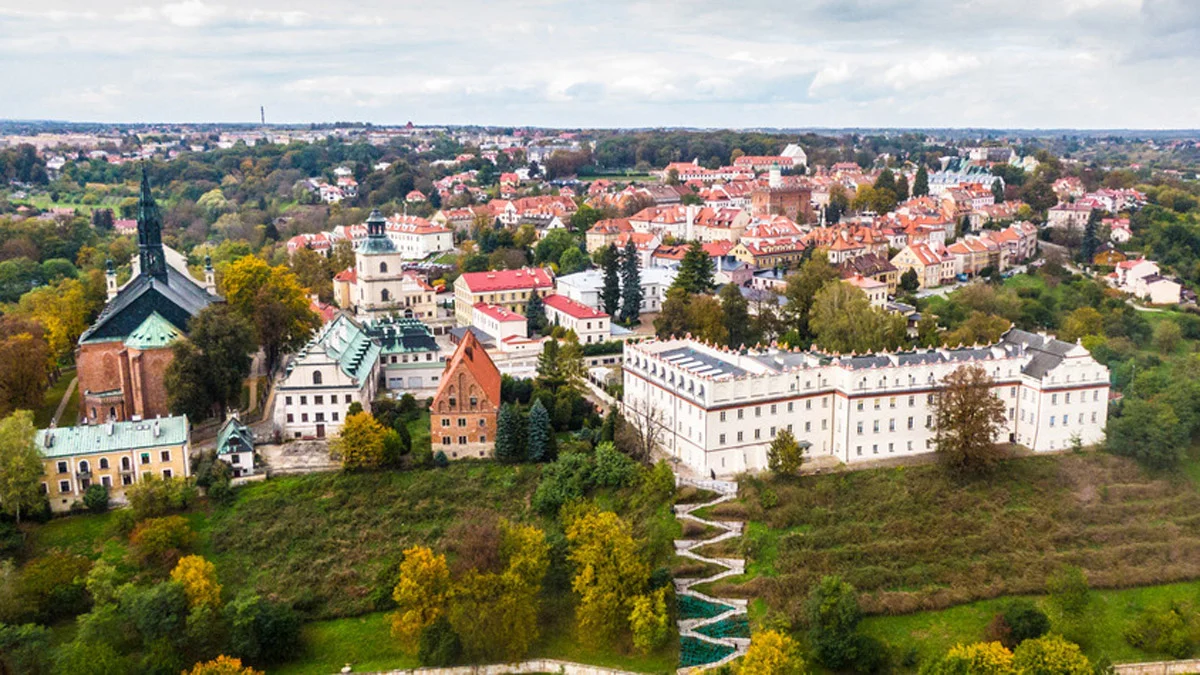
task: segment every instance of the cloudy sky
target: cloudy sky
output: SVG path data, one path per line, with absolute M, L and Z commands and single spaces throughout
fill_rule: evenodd
M 101 0 L 0 0 L 0 118 L 45 118 L 84 121 L 253 121 L 265 104 L 269 122 L 351 121 L 572 126 L 836 127 L 854 126 L 1200 128 L 1200 0 L 481 0 L 317 2 L 313 0 L 184 0 L 133 2 Z

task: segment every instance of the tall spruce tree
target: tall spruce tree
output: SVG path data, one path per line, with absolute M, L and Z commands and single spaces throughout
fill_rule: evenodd
M 554 442 L 549 414 L 540 399 L 536 399 L 530 411 L 528 426 L 528 461 L 539 463 L 554 461 Z
M 998 204 L 1005 202 L 1005 191 L 1003 181 L 998 178 L 992 182 L 991 189 L 994 198 L 994 202 Z
M 748 343 L 752 343 L 754 339 L 752 333 L 753 327 L 749 315 L 747 301 L 736 284 L 729 283 L 723 286 L 718 296 L 721 302 L 723 321 L 728 333 L 728 346 L 735 348 Z
M 895 181 L 897 199 L 902 202 L 908 199 L 910 195 L 910 188 L 907 177 L 903 174 L 898 174 Z
M 929 194 L 928 173 L 924 165 L 921 165 L 917 171 L 912 188 L 912 196 L 915 197 L 925 196 Z
M 1085 227 L 1080 247 L 1080 261 L 1085 264 L 1091 264 L 1099 248 L 1100 244 L 1098 233 L 1101 218 L 1099 210 L 1093 210 L 1090 215 Z
M 621 264 L 622 301 L 619 320 L 629 326 L 639 319 L 642 296 L 637 248 L 631 238 L 626 244 L 622 257 Z
M 525 457 L 520 436 L 521 427 L 520 420 L 520 415 L 515 405 L 511 404 L 504 404 L 499 411 L 495 444 L 495 456 L 498 461 L 506 463 L 516 463 L 522 461 Z
M 554 392 L 566 381 L 560 367 L 560 346 L 558 340 L 553 338 L 546 341 L 542 351 L 538 358 L 537 370 L 539 383 Z
M 611 244 L 602 250 L 600 263 L 603 269 L 604 281 L 601 295 L 603 304 L 604 312 L 615 317 L 620 309 L 621 299 L 620 268 L 620 260 L 621 256 L 615 244 Z
M 714 285 L 713 279 L 715 267 L 712 259 L 704 250 L 702 244 L 698 241 L 693 241 L 690 245 L 681 262 L 680 269 L 674 285 L 682 288 L 689 293 L 710 293 Z
M 544 302 L 536 291 L 532 291 L 525 308 L 528 336 L 532 336 L 543 333 L 547 325 L 548 321 L 546 315 Z

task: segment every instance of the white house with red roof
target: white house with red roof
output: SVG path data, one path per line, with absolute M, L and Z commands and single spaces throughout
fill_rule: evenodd
M 522 269 L 464 273 L 454 282 L 455 300 L 455 319 L 458 326 L 468 326 L 472 324 L 474 306 L 481 303 L 499 306 L 511 312 L 522 312 L 527 303 L 531 292 L 536 291 L 541 295 L 554 287 L 554 279 L 551 272 L 544 268 L 522 268 Z
M 1047 210 L 1047 227 L 1064 228 L 1082 231 L 1086 226 L 1093 210 L 1092 203 L 1075 202 L 1077 203 L 1061 203 Z
M 405 198 L 406 202 L 411 203 L 423 203 L 427 200 L 424 194 L 418 190 L 414 189 L 407 194 Z
M 1102 222 L 1109 227 L 1110 231 L 1109 237 L 1112 242 L 1120 244 L 1127 243 L 1132 237 L 1130 222 L 1128 218 L 1107 218 Z
M 511 337 L 528 338 L 527 317 L 499 306 L 481 302 L 476 304 L 472 309 L 472 316 L 471 325 L 487 334 L 498 344 Z
M 556 325 L 575 332 L 581 344 L 590 344 L 608 341 L 611 337 L 611 319 L 608 314 L 562 295 L 550 294 L 543 298 L 545 305 L 547 318 L 550 325 Z
M 864 292 L 867 296 L 872 307 L 880 308 L 884 308 L 887 303 L 888 287 L 886 283 L 858 274 L 856 274 L 850 277 L 841 279 L 843 282 Z

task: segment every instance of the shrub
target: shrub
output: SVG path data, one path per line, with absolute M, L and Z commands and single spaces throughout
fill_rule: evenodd
M 195 543 L 196 537 L 187 520 L 178 515 L 159 518 L 154 518 L 141 522 L 130 535 L 130 542 L 138 559 L 141 564 L 158 564 L 166 566 L 172 565 L 182 553 L 189 551 Z
M 184 634 L 188 612 L 188 599 L 182 584 L 172 581 L 166 581 L 150 587 L 126 587 L 121 593 L 119 603 L 124 614 L 132 620 L 143 640 L 147 644 L 160 640 L 180 639 Z
M 592 464 L 587 456 L 574 453 L 563 455 L 543 468 L 541 479 L 533 495 L 532 507 L 539 512 L 548 515 L 555 514 L 567 502 L 581 498 L 592 485 Z
M 160 516 L 187 508 L 196 498 L 195 488 L 186 480 L 177 478 L 163 479 L 147 473 L 138 482 L 126 489 L 125 493 L 129 501 L 130 507 L 138 520 Z
M 772 489 L 768 487 L 764 487 L 759 495 L 759 501 L 760 505 L 764 510 L 768 510 L 778 505 L 779 498 L 776 492 Z
M 431 667 L 446 667 L 456 665 L 459 661 L 462 649 L 459 637 L 454 631 L 446 617 L 442 616 L 421 631 L 419 640 L 418 661 L 422 666 Z
M 624 454 L 617 450 L 611 442 L 605 442 L 596 447 L 594 464 L 593 478 L 596 485 L 604 487 L 620 488 L 632 485 L 638 474 L 639 467 L 634 461 Z
M 1027 640 L 1039 638 L 1046 634 L 1050 629 L 1050 619 L 1034 603 L 1028 600 L 1016 600 L 1009 604 L 1003 613 L 1002 618 L 1009 631 L 1009 642 L 1000 641 L 1011 649 Z
M 84 581 L 91 566 L 91 561 L 83 556 L 56 551 L 28 562 L 20 572 L 16 591 L 18 609 L 23 616 L 17 618 L 33 618 L 44 624 L 49 624 L 60 618 L 76 615 L 87 610 L 88 602 Z
M 83 499 L 84 506 L 92 513 L 97 514 L 103 513 L 108 510 L 109 502 L 109 495 L 107 486 L 99 484 L 93 484 L 86 489 Z
M 1078 646 L 1057 635 L 1047 635 L 1042 637 L 1027 640 L 1021 643 L 1013 653 L 1013 665 L 1018 673 L 1025 675 L 1093 675 L 1092 665 Z
M 294 656 L 300 645 L 300 619 L 292 609 L 282 604 L 264 600 L 256 595 L 243 595 L 226 606 L 225 615 L 229 626 L 231 651 L 235 655 L 255 665 L 268 665 L 284 661 Z
M 854 661 L 858 639 L 856 632 L 862 613 L 857 601 L 855 588 L 837 577 L 824 577 L 810 595 L 807 604 L 807 613 L 810 629 L 810 642 L 815 657 L 830 669 L 839 670 L 849 666 Z
M 1129 644 L 1149 652 L 1167 654 L 1176 659 L 1189 658 L 1200 641 L 1200 617 L 1191 606 L 1180 603 L 1174 603 L 1164 608 L 1149 608 L 1142 611 L 1134 622 L 1125 632 L 1125 638 Z
M 447 456 L 443 451 L 439 450 L 434 454 L 432 462 L 435 467 L 440 468 L 447 468 L 449 465 L 449 460 Z

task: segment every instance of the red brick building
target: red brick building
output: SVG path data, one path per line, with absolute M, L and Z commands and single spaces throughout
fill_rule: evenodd
M 431 440 L 433 452 L 443 451 L 449 459 L 472 457 L 479 458 L 493 456 L 498 414 L 501 403 L 501 374 L 472 332 L 467 331 L 445 369 L 431 407 Z
M 798 223 L 809 223 L 813 221 L 812 196 L 812 187 L 795 184 L 782 184 L 782 185 L 758 187 L 751 192 L 751 210 L 756 216 L 784 215 Z
M 114 273 L 109 269 L 110 298 L 94 324 L 81 335 L 76 354 L 80 393 L 80 415 L 90 423 L 99 423 L 169 415 L 164 374 L 172 359 L 171 342 L 187 333 L 187 322 L 203 308 L 220 299 L 185 272 L 168 264 L 161 240 L 161 219 L 144 171 L 138 216 L 138 275 L 117 291 Z

